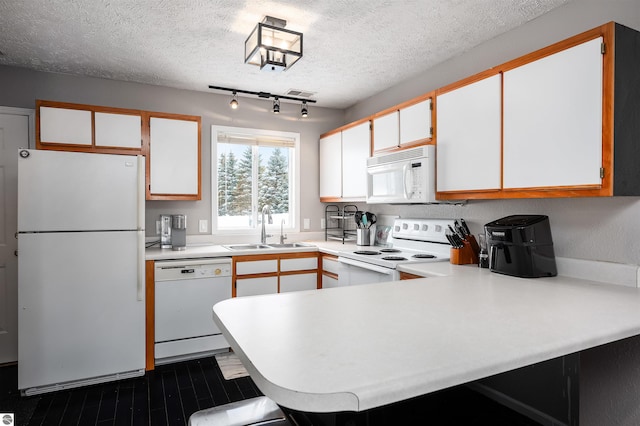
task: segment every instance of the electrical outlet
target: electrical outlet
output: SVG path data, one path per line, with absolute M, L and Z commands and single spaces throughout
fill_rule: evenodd
M 206 219 L 203 219 L 199 220 L 199 232 L 202 233 L 206 233 L 208 230 L 208 222 Z
M 310 229 L 310 220 L 309 218 L 305 218 L 303 222 L 303 229 L 307 230 Z
M 156 234 L 159 235 L 161 234 L 161 221 L 157 220 L 159 221 L 156 221 Z
M 325 223 L 325 219 L 323 218 L 321 218 L 321 229 L 325 229 L 326 225 Z

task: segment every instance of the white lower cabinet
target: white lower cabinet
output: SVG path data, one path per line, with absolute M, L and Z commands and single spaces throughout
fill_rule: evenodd
M 317 253 L 288 253 L 286 254 L 276 254 L 253 256 L 239 256 L 234 258 L 235 292 L 235 297 L 316 289 L 318 285 L 318 258 Z
M 280 276 L 280 293 L 286 292 L 308 290 L 313 290 L 317 288 L 317 273 L 305 273 L 307 274 L 302 274 L 284 275 Z
M 327 275 L 323 274 L 322 277 L 322 288 L 331 288 L 340 287 L 338 278 L 335 278 L 332 276 Z
M 273 294 L 278 292 L 278 279 L 277 275 L 272 277 L 246 278 L 236 279 L 236 297 L 269 294 Z

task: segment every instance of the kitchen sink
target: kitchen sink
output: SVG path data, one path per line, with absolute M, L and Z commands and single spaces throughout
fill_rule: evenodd
M 246 250 L 265 249 L 269 249 L 273 248 L 269 245 L 261 244 L 240 244 L 236 245 L 231 245 L 223 246 L 231 250 Z
M 294 242 L 292 243 L 287 243 L 279 244 L 275 243 L 271 244 L 246 244 L 228 245 L 223 246 L 230 250 L 264 250 L 269 249 L 292 248 L 315 247 L 315 246 L 311 244 Z
M 291 248 L 310 247 L 314 247 L 316 246 L 310 244 L 304 243 L 285 243 L 281 244 L 269 244 L 270 247 L 275 248 Z

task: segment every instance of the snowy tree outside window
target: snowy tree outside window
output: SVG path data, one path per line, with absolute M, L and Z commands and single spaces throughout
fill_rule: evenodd
M 295 176 L 296 151 L 300 134 L 216 126 L 212 126 L 212 138 L 216 143 L 214 157 L 216 166 L 214 171 L 216 179 L 212 179 L 215 184 L 214 220 L 217 230 L 252 230 L 260 227 L 261 212 L 264 205 L 269 205 L 274 222 L 270 227 L 279 229 L 283 220 L 285 228 L 290 230 L 294 227 L 295 197 L 293 191 L 296 187 Z

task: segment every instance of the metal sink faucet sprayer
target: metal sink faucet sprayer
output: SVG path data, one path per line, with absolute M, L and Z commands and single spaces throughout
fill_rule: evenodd
M 262 209 L 261 220 L 262 229 L 261 230 L 261 243 L 266 245 L 266 241 L 267 237 L 271 237 L 273 235 L 267 234 L 266 235 L 265 222 L 265 214 L 269 215 L 268 216 L 268 220 L 269 224 L 273 224 L 273 219 L 271 213 L 269 205 L 265 205 Z

